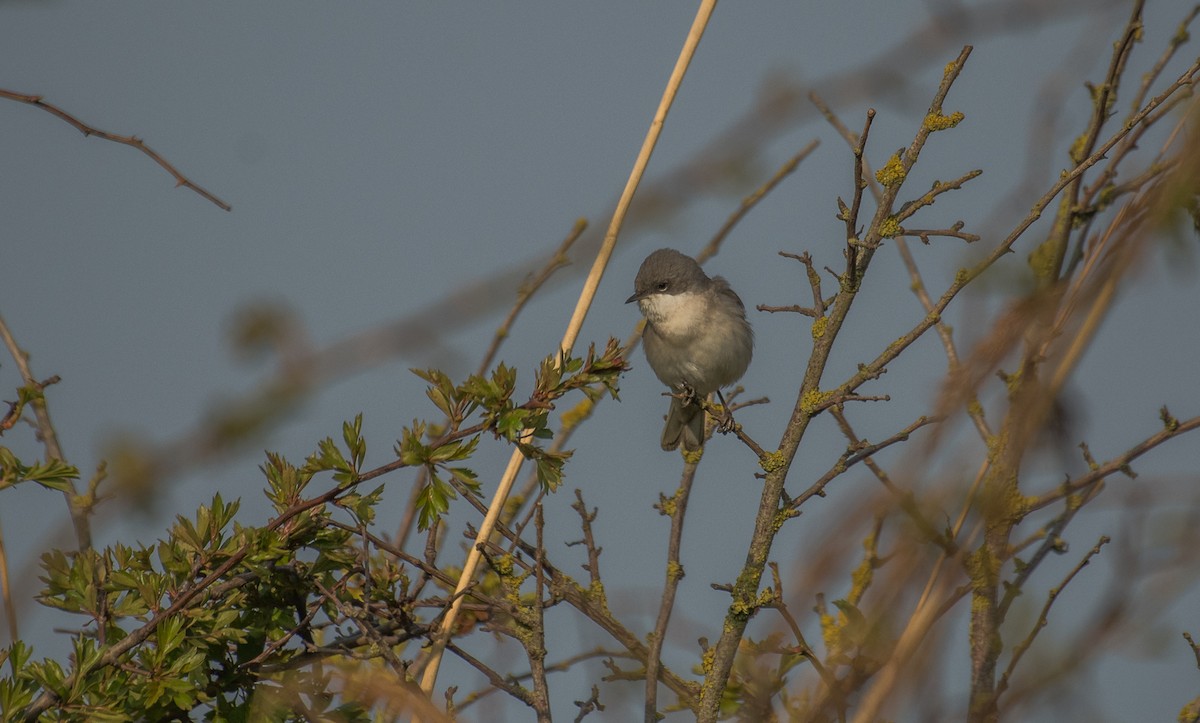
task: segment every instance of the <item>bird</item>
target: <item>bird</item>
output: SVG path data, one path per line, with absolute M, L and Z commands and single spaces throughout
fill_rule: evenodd
M 672 397 L 661 439 L 662 450 L 671 451 L 683 446 L 686 451 L 700 450 L 704 442 L 704 414 L 700 403 L 711 394 L 738 381 L 748 369 L 753 353 L 753 330 L 746 317 L 744 303 L 721 276 L 709 277 L 693 258 L 673 249 L 663 248 L 650 253 L 642 263 L 634 281 L 634 292 L 624 303 L 636 302 L 646 321 L 643 337 L 643 346 L 648 363 L 660 381 L 678 395 Z

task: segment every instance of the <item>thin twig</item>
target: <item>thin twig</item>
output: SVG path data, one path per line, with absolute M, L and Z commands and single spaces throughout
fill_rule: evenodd
M 678 489 L 669 499 L 661 495 L 657 506 L 661 513 L 669 516 L 670 520 L 664 587 L 654 628 L 648 639 L 648 654 L 645 663 L 645 694 L 644 713 L 646 723 L 656 723 L 660 718 L 657 708 L 657 697 L 659 682 L 660 659 L 679 584 L 684 576 L 684 570 L 681 560 L 681 541 L 688 501 L 699 463 L 685 463 Z
M 589 512 L 583 499 L 581 490 L 575 489 L 576 501 L 571 506 L 580 517 L 582 531 L 584 536 L 581 542 L 571 543 L 567 545 L 584 544 L 587 552 L 588 562 L 581 567 L 589 572 L 591 587 L 595 590 L 602 590 L 599 563 L 599 557 L 604 549 L 596 545 L 592 529 L 592 524 L 598 514 L 598 509 L 594 508 Z
M 714 256 L 732 229 L 767 195 L 781 182 L 794 172 L 800 163 L 819 146 L 819 140 L 813 140 L 784 163 L 773 176 L 744 198 L 739 206 L 730 216 L 709 242 L 700 251 L 695 257 L 698 263 L 703 263 Z
M 1190 633 L 1185 631 L 1182 634 L 1192 651 L 1196 661 L 1197 667 L 1200 668 L 1200 645 L 1197 644 Z
M 1162 430 L 1138 443 L 1128 450 L 1076 479 L 1068 481 L 1058 488 L 1042 495 L 1031 498 L 1027 501 L 1027 506 L 1030 511 L 1036 511 L 1076 493 L 1087 489 L 1113 474 L 1127 471 L 1130 463 L 1147 452 L 1173 438 L 1195 429 L 1200 429 L 1200 415 L 1183 421 L 1173 420 Z
M 210 192 L 189 180 L 168 161 L 135 136 L 123 136 L 99 130 L 83 122 L 71 114 L 52 104 L 44 101 L 42 96 L 25 94 L 0 89 L 0 98 L 21 102 L 41 109 L 61 119 L 79 130 L 85 137 L 92 136 L 135 148 L 146 155 L 175 178 L 177 187 L 186 187 L 225 211 L 231 211 L 231 206 Z
M 1050 610 L 1060 594 L 1079 572 L 1100 552 L 1102 547 L 1111 540 L 1107 535 L 1100 537 L 1097 543 L 1065 577 L 1057 587 L 1051 589 L 1038 617 L 1026 637 L 1014 649 L 1007 667 L 1001 677 L 994 697 L 998 698 L 1007 690 L 1012 673 L 1039 633 L 1047 624 Z
M 605 707 L 599 700 L 599 687 L 593 684 L 590 695 L 586 700 L 580 701 L 574 701 L 574 703 L 580 710 L 573 723 L 580 723 L 588 715 L 592 712 L 599 711 L 604 711 Z
M 50 417 L 49 409 L 42 391 L 46 385 L 59 381 L 57 375 L 43 383 L 39 383 L 30 368 L 28 354 L 20 348 L 2 316 L 0 316 L 0 337 L 16 364 L 26 387 L 39 391 L 31 401 L 35 415 L 38 435 L 44 446 L 48 460 L 65 462 L 55 429 Z M 86 550 L 92 546 L 90 523 L 87 512 L 77 502 L 78 492 L 72 480 L 65 480 L 68 487 L 63 493 L 74 528 L 79 549 Z
M 870 458 L 878 452 L 899 442 L 907 441 L 913 432 L 922 427 L 939 422 L 941 419 L 921 416 L 902 430 L 880 442 L 871 444 L 861 442 L 848 447 L 830 469 L 815 482 L 788 503 L 788 508 L 797 509 L 805 502 L 815 496 L 824 496 L 824 488 L 835 478 L 841 475 L 851 467 Z
M 476 370 L 476 375 L 483 375 L 489 370 L 502 343 L 510 334 L 513 323 L 530 299 L 556 271 L 570 265 L 569 250 L 588 227 L 586 219 L 580 218 L 542 268 L 531 274 L 519 288 L 516 301 L 504 320 L 498 327 L 489 346 Z
M 773 561 L 768 563 L 771 572 L 774 588 L 774 594 L 771 601 L 766 607 L 776 610 L 784 620 L 796 641 L 796 653 L 808 660 L 825 684 L 828 692 L 834 702 L 838 712 L 838 721 L 844 721 L 846 706 L 843 693 L 836 678 L 821 661 L 807 641 L 798 623 L 784 601 L 784 592 L 777 563 Z
M 863 463 L 889 492 L 897 498 L 901 508 L 913 521 L 924 537 L 935 544 L 941 546 L 943 550 L 952 551 L 953 541 L 947 539 L 917 506 L 915 496 L 911 491 L 902 489 L 893 482 L 890 475 L 872 458 L 864 458 Z M 868 443 L 857 435 L 840 406 L 829 409 L 839 428 L 850 443 L 850 449 L 860 450 Z
M 632 656 L 628 652 L 611 650 L 600 648 L 596 648 L 569 657 L 544 667 L 547 673 L 562 672 L 569 670 L 578 663 L 600 657 L 615 658 L 627 658 L 632 660 Z M 461 711 L 498 691 L 494 687 L 487 686 L 468 694 L 456 707 Z M 510 680 L 517 682 L 530 678 L 533 672 L 525 672 L 506 676 Z
M 526 650 L 530 664 L 533 687 L 534 706 L 539 723 L 549 723 L 551 719 L 549 690 L 546 678 L 547 673 L 544 662 L 546 656 L 544 606 L 546 587 L 545 566 L 544 521 L 543 506 L 540 501 L 533 506 L 536 512 L 535 529 L 536 533 L 535 580 L 535 591 L 533 601 L 530 605 L 521 609 L 529 611 L 527 625 L 520 639 Z

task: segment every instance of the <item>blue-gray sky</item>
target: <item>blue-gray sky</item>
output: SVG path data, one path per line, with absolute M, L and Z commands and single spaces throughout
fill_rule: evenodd
M 0 250 L 0 310 L 41 376 L 63 376 L 48 396 L 65 452 L 87 474 L 117 437 L 168 442 L 192 431 L 214 407 L 253 388 L 269 369 L 235 360 L 227 336 L 238 310 L 265 300 L 292 308 L 318 346 L 428 308 L 458 288 L 538 263 L 582 216 L 598 231 L 605 227 L 694 12 L 692 3 L 87 3 L 0 2 L 0 88 L 40 95 L 100 129 L 139 137 L 234 209 L 228 214 L 183 188 L 133 148 L 91 139 L 33 107 L 0 101 L 0 202 L 6 227 Z M 1029 12 L 959 25 L 905 44 L 938 13 L 977 12 L 1000 2 L 859 2 L 726 3 L 718 7 L 651 164 L 647 185 L 702 154 L 774 87 L 815 88 L 857 129 L 868 106 L 878 110 L 868 155 L 876 167 L 911 138 L 946 63 L 967 43 L 977 46 L 946 107 L 966 113 L 962 126 L 931 141 L 912 190 L 982 167 L 984 176 L 936 205 L 938 221 L 963 220 L 988 243 L 1013 225 L 1066 162 L 1065 149 L 1089 111 L 1083 79 L 1099 79 L 1127 4 L 1043 2 L 1052 12 L 1029 30 Z M 640 259 L 660 245 L 696 252 L 747 192 L 812 138 L 822 144 L 733 234 L 708 268 L 727 277 L 749 305 L 806 303 L 809 293 L 797 266 L 775 252 L 810 250 L 820 265 L 837 266 L 844 235 L 834 198 L 850 196 L 850 157 L 843 140 L 808 109 L 796 121 L 752 144 L 758 155 L 733 178 L 705 186 L 678 211 L 625 233 L 580 339 L 584 343 L 628 335 L 637 311 L 623 303 Z M 244 519 L 263 520 L 261 447 L 298 459 L 361 410 L 374 464 L 384 462 L 402 424 L 436 413 L 407 367 L 437 363 L 457 377 L 471 370 L 516 289 L 501 288 L 470 323 L 434 306 L 428 322 L 445 325 L 439 348 L 416 348 L 329 387 L 261 442 L 221 464 L 182 474 L 147 511 L 100 514 L 97 541 L 157 538 L 175 513 L 188 514 L 214 494 L 244 498 Z M 1086 437 L 1098 457 L 1108 457 L 1154 431 L 1164 401 L 1181 417 L 1197 413 L 1194 257 L 1177 250 L 1155 255 L 1093 346 L 1073 387 Z M 598 527 L 618 608 L 649 620 L 658 596 L 666 526 L 650 506 L 675 484 L 680 460 L 656 449 L 664 401 L 639 352 L 623 381 L 621 404 L 602 404 L 568 469 L 567 488 L 581 487 L 601 512 Z M 758 500 L 752 456 L 730 439 L 720 438 L 706 459 L 689 520 L 686 595 L 670 661 L 686 669 L 697 635 L 716 636 L 725 599 L 708 585 L 735 577 Z M 1193 595 L 1136 644 L 1116 651 L 1084 680 L 1112 720 L 1166 719 L 1190 698 L 1197 672 L 1178 631 L 1198 628 Z M 752 313 L 759 345 L 745 387 L 774 401 L 739 418 L 751 434 L 777 443 L 808 348 L 808 324 L 795 316 Z M 921 317 L 900 263 L 891 255 L 877 264 L 832 377 L 847 373 Z M 28 560 L 47 545 L 68 542 L 60 498 L 23 487 L 0 498 L 0 524 L 26 600 L 37 590 Z M 591 257 L 578 257 L 523 314 L 500 356 L 526 373 L 557 345 Z M 932 340 L 900 360 L 872 392 L 897 398 L 871 418 L 870 434 L 884 436 L 925 410 L 946 362 Z M 1147 69 L 1186 10 L 1183 1 L 1149 0 L 1146 35 L 1129 77 Z M 781 565 L 800 565 L 815 543 L 857 546 L 859 541 L 819 538 L 820 508 L 815 505 L 775 547 Z M 1196 443 L 1183 439 L 1139 467 L 1144 479 L 1194 477 Z M 820 475 L 843 446 L 832 429 L 820 430 L 791 473 L 797 487 Z M 914 248 L 937 288 L 970 253 L 955 241 Z M 24 605 L 22 631 L 48 653 L 64 650 L 45 629 L 61 620 Z M 964 303 L 953 320 L 964 344 L 976 338 L 992 302 L 982 296 Z M 1102 532 L 1120 532 L 1098 513 L 1072 540 L 1080 553 Z M 574 523 L 567 493 L 547 508 L 567 539 Z M 495 448 L 477 464 L 489 490 L 505 454 Z M 20 380 L 12 363 L 0 361 L 0 397 L 9 398 Z M 4 437 L 19 454 L 32 459 L 39 450 L 22 429 Z M 828 504 L 845 504 L 869 478 L 852 474 Z M 563 717 L 587 690 L 563 688 L 555 710 Z M 1028 152 L 1034 128 L 1051 132 L 1051 153 Z M 994 282 L 1020 277 L 1028 242 Z M 849 79 L 877 58 L 889 58 L 864 85 Z M 401 506 L 409 479 L 396 477 L 390 505 Z M 452 664 L 442 682 L 476 686 Z M 1063 618 L 1087 600 L 1064 597 Z

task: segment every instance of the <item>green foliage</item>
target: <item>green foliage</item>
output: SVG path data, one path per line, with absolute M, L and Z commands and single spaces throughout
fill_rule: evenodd
M 261 679 L 256 671 L 266 664 L 282 665 L 299 655 L 320 629 L 336 623 L 352 610 L 381 600 L 394 607 L 405 599 L 406 579 L 391 560 L 373 559 L 365 563 L 348 530 L 331 524 L 329 509 L 320 505 L 299 513 L 294 510 L 284 524 L 245 528 L 234 521 L 239 505 L 216 496 L 190 518 L 179 516 L 166 538 L 153 547 L 117 546 L 70 555 L 56 550 L 43 557 L 45 588 L 39 598 L 45 605 L 83 616 L 91 622 L 74 639 L 70 667 L 53 660 L 32 661 L 30 648 L 19 642 L 0 655 L 10 668 L 0 680 L 0 720 L 13 719 L 39 695 L 52 695 L 61 720 L 91 721 L 188 719 L 196 708 L 219 720 L 252 720 L 250 705 Z M 268 494 L 277 505 L 295 495 L 309 477 L 277 455 L 267 455 Z M 365 495 L 347 495 L 337 501 L 358 519 L 368 523 L 382 497 L 383 486 Z M 323 444 L 315 458 L 329 450 Z M 350 456 L 361 463 L 361 451 Z
M 553 438 L 550 415 L 557 401 L 573 391 L 580 391 L 592 402 L 607 393 L 617 398 L 619 374 L 627 368 L 619 343 L 611 338 L 601 354 L 592 345 L 584 358 L 554 354 L 539 363 L 530 399 L 521 405 L 512 401 L 518 377 L 515 370 L 501 363 L 489 376 L 473 375 L 457 386 L 439 370 L 412 370 L 429 384 L 425 394 L 448 419 L 444 430 L 418 420 L 404 430 L 394 452 L 402 465 L 425 468 L 425 481 L 416 498 L 419 529 L 426 530 L 449 510 L 450 502 L 461 493 L 478 494 L 480 489 L 475 473 L 466 467 L 449 467 L 448 463 L 466 460 L 475 452 L 480 440 L 478 432 L 489 431 L 496 437 L 513 443 L 526 458 L 534 462 L 538 480 L 546 491 L 556 490 L 562 482 L 564 465 L 571 455 L 570 451 L 549 451 L 534 442 Z M 477 411 L 479 416 L 476 425 L 463 427 Z
M 457 385 L 439 370 L 414 371 L 428 383 L 426 394 L 445 419 L 441 423 L 418 419 L 402 430 L 392 462 L 372 471 L 364 468 L 367 450 L 361 414 L 342 425 L 341 439 L 322 438 L 300 466 L 270 451 L 260 467 L 274 518 L 259 526 L 238 523 L 239 501 L 226 502 L 219 493 L 189 516 L 178 515 L 163 539 L 146 546 L 117 545 L 75 553 L 57 550 L 44 554 L 40 603 L 81 618 L 68 662 L 37 658 L 21 640 L 0 653 L 0 721 L 21 720 L 33 709 L 46 720 L 96 721 L 209 719 L 227 721 L 332 719 L 364 722 L 389 705 L 386 695 L 356 688 L 357 676 L 373 675 L 371 666 L 348 670 L 293 665 L 318 649 L 356 651 L 368 660 L 395 654 L 409 638 L 422 637 L 428 621 L 421 621 L 407 563 L 393 554 L 371 553 L 370 530 L 385 499 L 386 483 L 364 492 L 360 483 L 404 466 L 422 470 L 424 482 L 415 499 L 420 528 L 430 528 L 460 494 L 480 494 L 478 475 L 465 464 L 476 452 L 486 435 L 513 445 L 536 464 L 538 478 L 547 490 L 559 487 L 570 452 L 544 449 L 539 442 L 553 438 L 551 415 L 559 398 L 578 390 L 589 400 L 617 392 L 617 376 L 626 368 L 618 343 L 612 339 L 601 354 L 590 348 L 585 358 L 549 356 L 535 370 L 534 389 L 526 402 L 515 402 L 517 371 L 501 363 L 489 375 L 474 375 Z M 31 480 L 49 489 L 71 490 L 78 469 L 58 460 L 25 465 L 6 448 L 0 448 L 0 489 Z M 393 635 L 390 645 L 358 635 L 355 621 L 365 619 L 379 635 Z M 514 596 L 526 575 L 514 575 Z M 344 690 L 344 700 L 328 691 Z M 327 474 L 333 484 L 318 484 Z
M 76 467 L 57 460 L 49 460 L 31 465 L 24 465 L 7 447 L 0 447 L 0 490 L 25 482 L 32 481 L 48 489 L 67 492 L 72 491 L 72 482 L 80 477 Z
M 317 451 L 306 460 L 305 471 L 311 474 L 327 471 L 333 472 L 333 479 L 345 488 L 357 482 L 360 469 L 366 455 L 366 444 L 361 432 L 362 422 L 362 415 L 358 414 L 353 422 L 343 422 L 343 438 L 349 458 L 340 450 L 332 439 L 327 437 L 319 442 Z

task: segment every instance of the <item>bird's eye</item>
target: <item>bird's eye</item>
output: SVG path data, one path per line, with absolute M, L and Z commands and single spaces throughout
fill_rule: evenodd
M 667 290 L 669 285 L 667 281 L 662 281 L 657 284 L 657 290 L 661 292 Z

